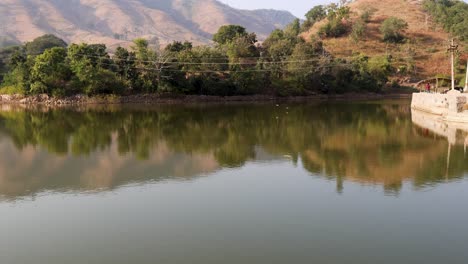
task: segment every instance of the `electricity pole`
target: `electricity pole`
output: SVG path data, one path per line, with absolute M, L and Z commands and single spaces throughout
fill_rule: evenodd
M 464 92 L 468 92 L 468 59 L 467 61 L 466 74 L 466 78 L 465 83 Z
M 448 50 L 451 54 L 451 70 L 452 90 L 455 90 L 455 54 L 458 50 L 458 45 L 455 45 L 455 42 L 453 38 L 452 38 L 450 46 Z

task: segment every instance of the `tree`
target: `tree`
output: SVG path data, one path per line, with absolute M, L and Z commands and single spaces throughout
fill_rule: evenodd
M 2 77 L 2 86 L 10 93 L 17 93 L 24 94 L 29 92 L 30 86 L 30 76 L 31 68 L 33 63 L 33 59 L 26 57 L 24 50 L 20 47 L 10 47 L 2 50 L 1 54 L 3 58 L 4 64 L 6 64 L 5 71 L 7 71 Z
M 19 52 L 14 54 L 17 56 L 13 56 L 16 58 L 14 63 L 10 63 L 9 72 L 3 76 L 2 89 L 6 89 L 10 93 L 14 93 L 25 94 L 29 92 L 30 88 L 30 83 L 31 68 L 34 62 L 31 57 L 27 58 L 23 57 Z
M 135 63 L 135 67 L 137 71 L 137 78 L 135 81 L 135 88 L 139 91 L 143 91 L 147 92 L 151 91 L 156 90 L 157 86 L 155 74 L 151 70 L 151 61 L 155 59 L 156 54 L 149 48 L 149 44 L 147 40 L 142 38 L 138 38 L 133 41 L 133 44 L 130 49 L 134 52 L 136 60 Z
M 468 5 L 465 1 L 451 0 L 425 0 L 423 3 L 424 8 L 429 12 L 437 23 L 442 26 L 445 30 L 454 35 L 461 40 L 468 41 Z
M 242 58 L 247 58 L 258 57 L 259 53 L 257 47 L 255 46 L 256 40 L 256 33 L 252 33 L 247 35 L 238 37 L 234 39 L 226 45 L 226 51 L 228 56 L 232 62 L 238 62 Z
M 174 43 L 168 44 L 165 48 L 165 50 L 171 52 L 177 52 L 175 53 L 181 52 L 185 50 L 190 50 L 193 48 L 193 44 L 191 42 L 185 41 L 184 43 L 177 41 L 172 42 Z
M 350 15 L 350 7 L 346 5 L 347 1 L 341 1 L 340 5 L 334 3 L 327 6 L 327 16 L 328 22 L 319 29 L 318 35 L 322 37 L 330 37 L 335 38 L 340 37 L 348 32 L 348 29 L 344 23 L 344 21 L 349 19 Z
M 113 57 L 116 69 L 116 73 L 120 76 L 121 80 L 126 81 L 130 89 L 134 88 L 137 81 L 138 75 L 135 66 L 136 57 L 134 52 L 130 52 L 126 49 L 118 46 Z
M 124 86 L 122 82 L 115 73 L 111 71 L 113 65 L 109 55 L 106 51 L 106 46 L 102 44 L 96 44 L 92 45 L 82 44 L 79 45 L 73 44 L 69 47 L 67 57 L 70 64 L 70 68 L 75 75 L 76 76 L 75 85 L 79 87 L 82 92 L 90 95 L 103 93 L 105 94 L 122 92 Z
M 225 72 L 229 70 L 229 58 L 226 53 L 218 47 L 198 46 L 189 51 L 180 52 L 178 57 L 179 61 L 184 62 L 189 61 L 193 63 L 187 64 L 182 63 L 180 68 L 185 74 L 186 81 L 186 86 L 180 88 L 181 90 L 189 93 L 219 95 L 224 95 L 228 94 L 232 87 L 227 75 Z
M 312 8 L 312 9 L 307 12 L 305 16 L 308 21 L 311 21 L 316 22 L 321 20 L 325 18 L 327 14 L 326 15 L 326 10 L 324 6 L 323 5 L 319 5 Z
M 38 55 L 42 54 L 45 50 L 55 47 L 63 47 L 63 48 L 67 47 L 67 43 L 63 40 L 53 35 L 49 34 L 48 34 L 37 38 L 32 41 L 25 44 L 26 54 L 29 55 Z
M 35 62 L 31 70 L 31 78 L 32 82 L 31 89 L 31 93 L 44 93 L 63 94 L 68 81 L 72 78 L 71 70 L 67 62 L 67 52 L 65 48 L 56 47 L 48 50 L 35 58 Z
M 402 19 L 394 17 L 390 17 L 383 22 L 380 28 L 380 30 L 383 35 L 383 39 L 385 42 L 398 43 L 405 39 L 403 34 L 404 32 L 408 27 L 408 26 L 407 22 Z
M 296 38 L 300 34 L 301 28 L 300 20 L 298 19 L 296 19 L 288 25 L 285 29 L 284 31 L 285 35 L 291 38 Z
M 218 31 L 214 34 L 213 39 L 213 41 L 219 44 L 223 45 L 233 41 L 235 39 L 239 37 L 243 37 L 248 35 L 248 34 L 245 28 L 241 26 L 237 25 L 226 25 L 221 27 L 220 27 Z

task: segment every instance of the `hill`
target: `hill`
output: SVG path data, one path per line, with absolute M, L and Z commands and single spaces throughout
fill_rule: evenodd
M 354 41 L 347 35 L 336 38 L 323 38 L 324 46 L 329 52 L 338 57 L 347 57 L 352 56 L 358 53 L 373 56 L 392 55 L 394 67 L 398 68 L 412 66 L 412 70 L 411 75 L 421 77 L 432 76 L 436 74 L 449 74 L 450 70 L 449 58 L 447 52 L 448 41 L 452 36 L 442 29 L 424 9 L 422 0 L 356 0 L 348 5 L 351 11 L 349 29 L 359 19 L 360 15 L 367 10 L 372 10 L 372 15 L 366 26 L 362 39 L 358 42 Z M 394 44 L 382 42 L 383 37 L 380 31 L 380 28 L 385 19 L 392 17 L 401 18 L 408 23 L 408 27 L 404 33 L 406 40 L 402 43 Z M 316 36 L 322 26 L 327 23 L 327 19 L 314 24 L 308 31 L 302 34 L 307 41 Z
M 283 27 L 296 18 L 290 13 L 285 11 L 267 10 L 240 10 L 232 8 L 215 0 L 76 0 L 72 1 L 54 0 L 1 0 L 0 5 L 0 36 L 9 42 L 26 42 L 45 34 L 53 34 L 69 42 L 105 43 L 110 46 L 124 45 L 133 39 L 139 37 L 144 37 L 160 44 L 166 44 L 174 40 L 181 41 L 187 40 L 197 44 L 209 44 L 212 35 L 220 26 L 228 24 L 238 24 L 246 27 L 249 31 L 256 32 L 260 39 L 265 38 L 273 29 Z

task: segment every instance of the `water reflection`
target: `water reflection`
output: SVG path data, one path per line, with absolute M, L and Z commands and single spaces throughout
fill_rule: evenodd
M 405 181 L 411 181 L 416 189 L 462 178 L 468 169 L 468 165 L 463 145 L 452 145 L 450 152 L 450 163 L 447 169 L 447 138 L 413 124 L 408 101 L 393 101 L 381 103 L 319 103 L 299 105 L 278 105 L 268 104 L 250 105 L 172 106 L 150 107 L 97 107 L 78 109 L 25 109 L 11 106 L 2 108 L 0 112 L 0 195 L 3 199 L 12 200 L 46 191 L 96 191 L 112 189 L 123 185 L 172 180 L 188 180 L 213 173 L 221 169 L 241 167 L 250 162 L 264 162 L 269 163 L 287 160 L 290 165 L 300 164 L 315 177 L 323 177 L 337 182 L 337 191 L 342 193 L 347 181 L 383 186 L 385 191 L 397 195 Z

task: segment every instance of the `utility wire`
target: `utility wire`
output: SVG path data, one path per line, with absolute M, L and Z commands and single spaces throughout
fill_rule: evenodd
M 162 63 L 166 64 L 187 65 L 247 65 L 260 64 L 258 63 L 265 64 L 277 64 L 294 63 L 313 62 L 317 62 L 322 60 L 318 58 L 310 59 L 285 60 L 277 61 L 265 61 L 243 62 L 206 62 L 170 61 L 171 60 L 177 60 L 177 58 L 162 58 L 169 61 L 146 60 L 130 59 L 123 59 L 119 58 L 102 56 L 98 56 L 83 54 L 78 53 L 77 55 L 85 57 L 101 59 L 117 61 L 133 62 L 150 63 Z M 237 59 L 249 59 L 246 57 L 241 57 Z M 265 57 L 257 57 L 259 58 L 268 59 Z M 203 60 L 207 58 L 199 58 Z M 224 59 L 228 59 L 227 57 Z
M 149 71 L 160 72 L 164 71 L 165 72 L 174 72 L 197 73 L 240 73 L 263 72 L 285 71 L 304 70 L 309 70 L 313 69 L 316 70 L 336 67 L 343 66 L 352 66 L 348 63 L 334 63 L 329 65 L 313 67 L 303 67 L 291 68 L 282 70 L 274 69 L 261 69 L 239 70 L 182 70 L 172 69 L 168 67 L 159 69 L 151 67 L 127 67 L 127 69 L 144 70 Z M 100 63 L 101 65 L 114 66 L 116 64 L 107 63 Z

